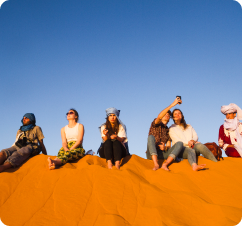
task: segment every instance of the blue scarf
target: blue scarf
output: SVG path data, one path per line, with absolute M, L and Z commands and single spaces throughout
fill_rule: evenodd
M 35 125 L 36 121 L 35 116 L 33 113 L 27 113 L 22 117 L 25 117 L 29 119 L 30 119 L 31 123 L 31 124 L 21 126 L 20 129 L 22 131 L 28 131 L 32 129 Z M 23 118 L 21 121 L 23 125 Z
M 115 114 L 117 118 L 117 119 L 119 122 L 123 127 L 127 135 L 127 132 L 126 127 L 120 119 L 120 117 L 119 119 L 120 110 L 115 109 L 117 108 L 112 107 L 107 109 L 106 110 L 106 114 L 107 118 L 110 114 Z M 107 123 L 103 123 L 103 124 L 99 126 L 99 129 L 101 133 L 101 126 L 105 125 Z

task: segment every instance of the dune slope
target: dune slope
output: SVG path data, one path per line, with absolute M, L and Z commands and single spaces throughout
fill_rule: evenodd
M 170 166 L 171 172 L 167 172 L 163 170 L 152 171 L 153 162 L 134 155 L 125 159 L 120 171 L 116 169 L 108 170 L 104 159 L 94 156 L 87 156 L 75 163 L 69 163 L 58 169 L 49 171 L 47 167 L 47 156 L 41 155 L 32 158 L 19 168 L 0 173 L 0 184 L 1 188 L 0 201 L 0 217 L 5 224 L 11 226 L 34 225 L 79 226 L 84 225 L 93 226 L 110 225 L 127 226 L 131 225 L 174 226 L 199 226 L 209 225 L 218 226 L 237 225 L 241 219 L 242 215 L 242 159 L 228 158 L 216 163 L 199 156 L 199 164 L 206 163 L 208 169 L 198 172 L 193 172 L 186 159 L 179 163 L 175 163 Z

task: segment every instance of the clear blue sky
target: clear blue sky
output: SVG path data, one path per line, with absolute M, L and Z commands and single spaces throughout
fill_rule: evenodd
M 38 124 L 42 129 L 45 137 L 44 141 L 49 155 L 56 155 L 61 146 L 60 129 L 67 124 L 65 115 L 69 108 L 74 108 L 80 113 L 80 122 L 85 126 L 84 149 L 97 151 L 101 141 L 98 126 L 105 121 L 105 108 L 114 107 L 121 110 L 120 119 L 127 125 L 130 153 L 145 157 L 148 132 L 151 123 L 161 110 L 174 101 L 176 95 L 181 95 L 183 103 L 180 107 L 184 114 L 186 121 L 194 127 L 202 143 L 217 141 L 219 127 L 225 118 L 220 111 L 220 106 L 235 103 L 242 108 L 241 94 L 242 24 L 242 10 L 240 4 L 232 0 L 110 0 L 43 0 L 39 1 L 21 0 L 10 0 L 2 4 L 0 11 L 0 96 L 1 138 L 0 149 L 6 148 L 12 145 L 17 131 L 21 125 L 22 116 L 28 112 L 35 113 Z

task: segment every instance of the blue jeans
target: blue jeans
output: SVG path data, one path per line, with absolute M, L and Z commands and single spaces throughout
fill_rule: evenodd
M 13 146 L 9 148 L 1 150 L 1 152 L 4 152 L 7 158 L 5 162 L 5 163 L 8 162 L 14 167 L 18 167 L 19 166 L 30 157 L 32 156 L 33 150 L 32 146 L 31 145 L 27 145 L 27 146 L 20 148 Z
M 155 143 L 155 137 L 153 135 L 149 135 L 148 137 L 147 150 L 146 154 L 147 158 L 152 160 L 152 155 L 157 155 L 158 159 L 167 159 L 169 156 L 173 158 L 174 160 L 177 157 L 182 150 L 183 148 L 183 144 L 182 142 L 178 142 L 166 151 L 159 150 L 157 151 Z
M 192 149 L 188 147 L 183 147 L 183 149 L 180 153 L 178 157 L 186 159 L 188 159 L 189 164 L 192 165 L 193 163 L 197 163 L 196 158 L 196 156 L 199 156 L 201 154 L 206 158 L 215 162 L 217 162 L 217 160 L 209 149 L 204 145 L 200 143 L 196 143 L 198 144 L 195 144 L 193 149 Z
M 201 143 L 196 143 L 198 144 L 195 144 L 193 149 L 195 150 L 197 156 L 199 156 L 201 154 L 206 158 L 215 162 L 217 162 L 217 160 L 213 154 L 206 146 Z

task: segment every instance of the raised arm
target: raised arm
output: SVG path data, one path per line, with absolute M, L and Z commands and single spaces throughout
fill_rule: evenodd
M 78 131 L 78 135 L 76 143 L 69 149 L 72 150 L 80 146 L 82 143 L 84 135 L 84 126 L 81 124 L 79 124 Z
M 181 100 L 177 98 L 176 98 L 173 103 L 159 113 L 159 114 L 155 121 L 155 124 L 159 124 L 160 123 L 162 119 L 170 109 L 178 104 L 182 103 L 182 100 Z

